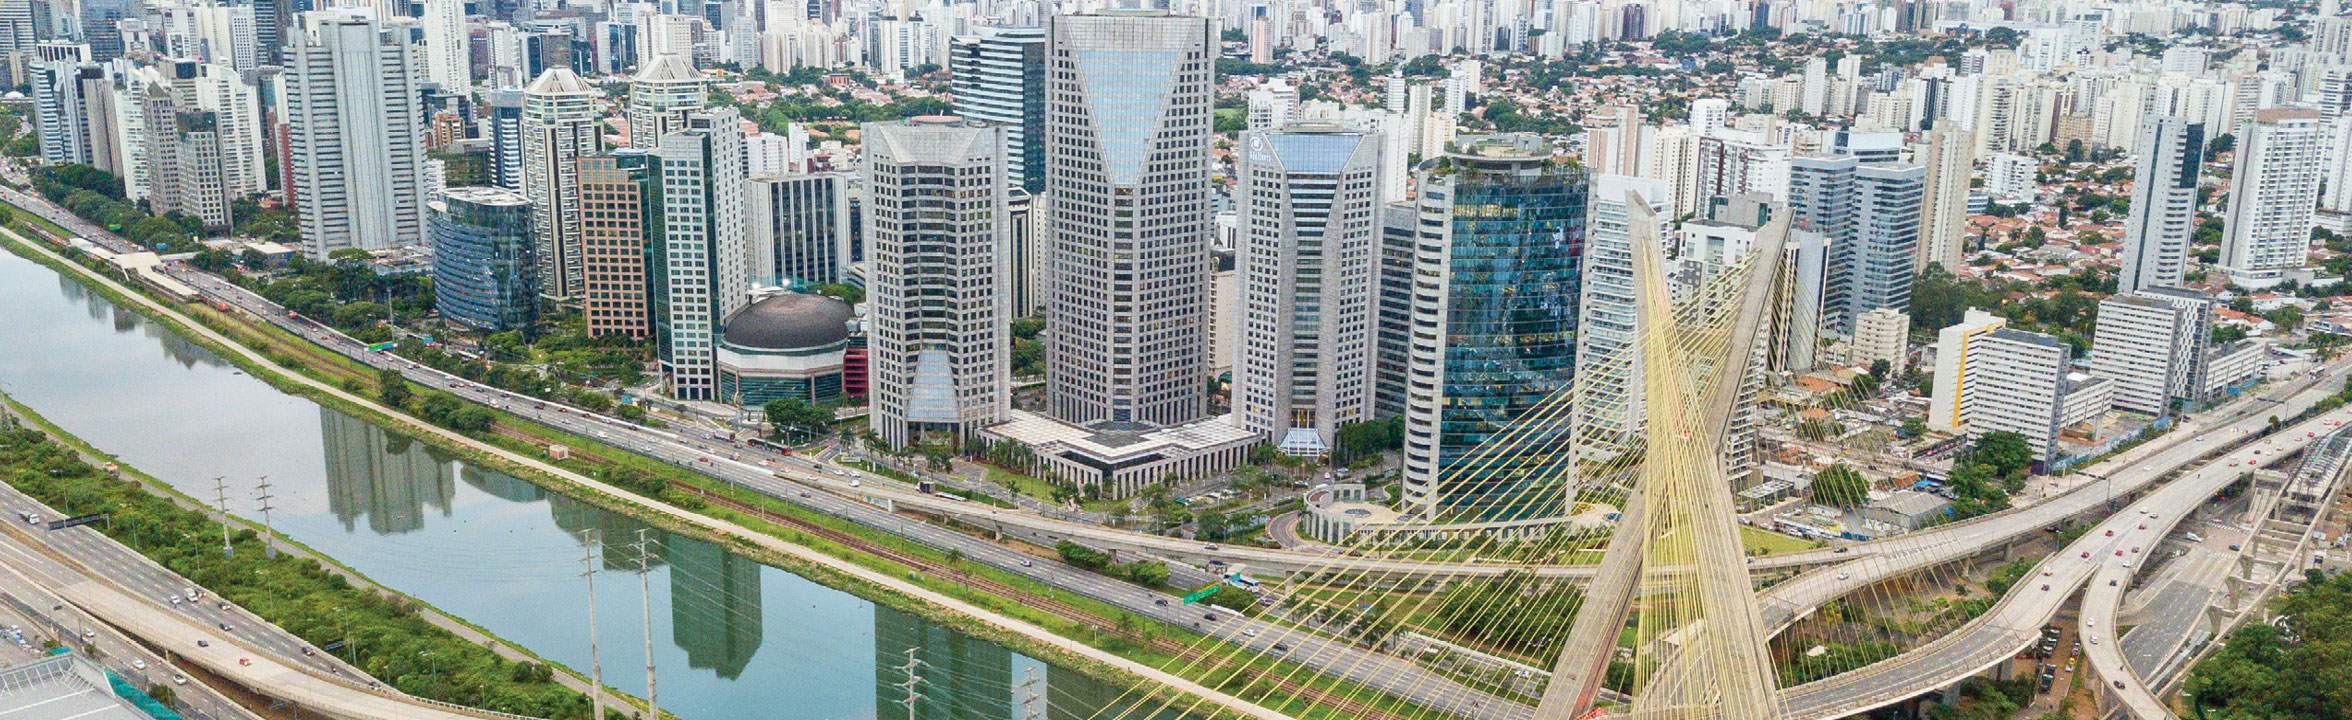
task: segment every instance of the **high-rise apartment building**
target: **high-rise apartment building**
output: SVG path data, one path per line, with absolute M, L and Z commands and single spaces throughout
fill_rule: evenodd
M 1635 446 L 1643 418 L 1642 369 L 1638 361 L 1640 291 L 1634 279 L 1638 260 L 1637 234 L 1656 243 L 1661 253 L 1665 241 L 1658 217 L 1671 217 L 1675 203 L 1671 188 L 1662 181 L 1618 175 L 1599 175 L 1592 178 L 1582 259 L 1575 331 L 1575 373 L 1586 393 L 1571 409 L 1580 459 L 1602 460 Z M 1663 274 L 1665 257 L 1655 257 Z
M 645 64 L 631 79 L 627 110 L 629 146 L 640 148 L 652 148 L 661 137 L 681 126 L 686 115 L 707 105 L 710 88 L 710 81 L 696 69 L 689 58 L 676 55 L 662 55 Z
M 289 38 L 279 100 L 284 110 L 289 187 L 301 236 L 315 260 L 345 248 L 377 250 L 418 243 L 422 240 L 426 119 L 420 99 L 424 82 L 422 51 L 407 29 L 386 29 L 364 16 L 330 10 L 301 13 Z
M 903 448 L 933 433 L 961 443 L 972 439 L 979 428 L 1004 421 L 1010 409 L 1009 256 L 1003 250 L 1011 230 L 1006 207 L 1011 189 L 1005 158 L 1008 128 L 975 120 L 933 118 L 864 125 L 865 223 L 872 329 L 869 341 L 870 403 L 876 433 L 891 447 Z
M 1908 312 L 1921 233 L 1926 168 L 1915 164 L 1863 164 L 1855 170 L 1853 238 L 1847 271 L 1846 306 L 1836 321 L 1838 329 L 1851 336 L 1857 318 L 1863 313 L 1881 308 Z
M 1216 45 L 1214 20 L 1150 10 L 1108 10 L 1098 14 L 1056 16 L 1048 26 L 1046 154 L 1050 280 L 1047 388 L 1051 414 L 1080 425 L 1102 421 L 1171 425 L 1194 421 L 1205 413 L 1204 381 L 1207 375 L 1209 266 L 1211 203 L 1208 169 Z
M 140 4 L 137 0 L 83 0 L 75 5 L 80 8 L 79 21 L 83 40 L 89 47 L 91 61 L 102 63 L 123 57 L 127 48 L 121 24 L 127 20 L 134 20 L 139 16 Z
M 494 187 L 460 187 L 447 189 L 440 200 L 429 203 L 429 232 L 433 254 L 433 274 L 436 308 L 449 323 L 489 332 L 530 329 L 536 316 L 538 277 L 529 201 L 517 193 Z
M 2222 214 L 2225 225 L 2220 264 L 2237 285 L 2252 288 L 2269 287 L 2287 279 L 2287 272 L 2304 268 L 2308 262 L 2312 221 L 2321 182 L 2321 168 L 2326 140 L 2317 111 L 2301 109 L 2268 109 L 2256 111 L 2250 121 L 2240 124 L 2227 208 Z
M 2179 400 L 2193 404 L 2202 401 L 2202 365 L 2207 351 L 2215 304 L 2211 297 L 2199 291 L 2173 287 L 2156 287 L 2138 292 L 2114 294 L 2100 303 L 2091 353 L 2091 374 L 2115 380 L 2115 407 L 2151 415 L 2167 415 Z
M 422 0 L 423 14 L 420 26 L 423 30 L 427 80 L 450 92 L 468 92 L 472 86 L 470 47 L 467 35 L 465 0 Z
M 739 112 L 727 106 L 689 113 L 684 127 L 662 138 L 654 152 L 658 158 L 661 193 L 661 247 L 654 312 L 657 328 L 659 360 L 672 396 L 684 400 L 726 400 L 717 396 L 716 334 L 723 319 L 750 303 L 750 283 L 744 195 L 746 183 Z
M 1469 138 L 1443 165 L 1420 173 L 1412 288 L 1414 292 L 1405 397 L 1402 497 L 1406 509 L 1444 518 L 1524 517 L 1558 512 L 1561 498 L 1535 488 L 1546 479 L 1538 473 L 1508 478 L 1485 472 L 1468 478 L 1447 478 L 1443 472 L 1470 450 L 1495 435 L 1572 379 L 1589 179 L 1580 168 L 1554 163 L 1547 143 L 1541 137 L 1508 135 Z
M 750 270 L 755 283 L 784 287 L 813 283 L 836 283 L 844 280 L 852 263 L 851 174 L 838 172 L 753 176 L 746 195 L 752 263 Z M 870 211 L 866 223 L 872 223 Z
M 2137 138 L 2137 159 L 2124 236 L 2116 293 L 2123 294 L 2154 287 L 2180 287 L 2184 281 L 2189 246 L 2196 222 L 2197 187 L 2206 139 L 2203 124 L 2172 116 L 2155 116 L 2142 119 Z
M 579 164 L 584 291 L 580 299 L 588 333 L 592 336 L 621 335 L 634 338 L 650 337 L 653 325 L 654 264 L 660 262 L 661 194 L 656 160 L 649 149 L 625 148 L 603 156 L 581 158 Z
M 33 63 L 34 126 L 39 142 L 39 156 L 44 165 L 85 164 L 104 167 L 111 164 L 101 159 L 101 155 L 112 155 L 113 131 L 112 91 L 105 72 L 100 65 L 63 61 L 46 61 Z
M 519 192 L 523 189 L 524 168 L 522 122 L 525 95 L 517 89 L 490 89 L 483 92 L 483 132 L 489 144 L 488 173 L 494 185 Z
M 540 290 L 546 297 L 562 300 L 577 299 L 584 288 L 578 160 L 603 153 L 599 91 L 567 67 L 548 69 L 525 88 L 521 122 L 523 167 L 523 194 L 531 201 L 535 241 L 539 243 Z
M 1927 144 L 1923 159 L 1925 168 L 1922 217 L 1915 269 L 1923 270 L 1928 264 L 1939 264 L 1949 272 L 1960 267 L 1966 238 L 1969 193 L 1973 170 L 1975 141 L 1970 131 L 1953 128 L 1937 128 L 1926 133 Z
M 1045 76 L 1047 35 L 1043 27 L 983 27 L 951 41 L 948 66 L 956 113 L 963 117 L 1001 124 L 1007 127 L 1007 162 L 1015 185 L 1032 194 L 1045 188 Z
M 1240 322 L 1233 363 L 1232 403 L 1241 426 L 1265 436 L 1286 454 L 1317 458 L 1335 448 L 1340 425 L 1371 419 L 1375 326 L 1374 284 L 1381 229 L 1380 202 L 1381 135 L 1348 130 L 1336 124 L 1315 123 L 1244 135 L 1236 195 L 1240 234 L 1236 250 Z
M 1940 330 L 1935 355 L 1936 363 L 1930 395 L 1930 410 L 1925 423 L 1929 428 L 1945 432 L 1959 432 L 1966 424 L 1973 396 L 1972 377 L 1965 372 L 1966 362 L 1972 346 L 1988 334 L 2006 327 L 2005 319 L 1979 309 L 1972 308 L 1966 311 L 1960 323 Z

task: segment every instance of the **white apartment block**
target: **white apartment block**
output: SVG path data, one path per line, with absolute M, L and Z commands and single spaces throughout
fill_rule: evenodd
M 2194 399 L 2202 381 L 2196 375 L 2210 330 L 2211 302 L 2191 291 L 2167 288 L 2112 296 L 2100 302 L 2091 360 L 2091 374 L 2115 381 L 2115 407 L 2158 417 L 2169 413 L 2176 399 Z
M 2307 266 L 2311 228 L 2321 182 L 2323 150 L 2326 141 L 2316 110 L 2273 109 L 2257 111 L 2250 121 L 2240 126 L 2227 209 L 2222 214 L 2225 226 L 2220 263 L 2236 284 L 2250 288 L 2269 287 L 2287 279 L 2288 273 Z
M 1860 314 L 1857 318 L 1855 331 L 1851 344 L 1851 360 L 1854 365 L 1867 367 L 1879 360 L 1888 361 L 1890 374 L 1901 374 L 1906 367 L 1909 344 L 1910 318 L 1908 314 L 1891 308 L 1878 308 Z
M 1971 410 L 1971 376 L 1964 371 L 1966 360 L 1973 346 L 1991 333 L 2006 327 L 2006 319 L 1974 308 L 1967 310 L 1961 323 L 1940 330 L 1935 356 L 1936 364 L 1930 395 L 1930 409 L 1926 422 L 1929 428 L 1945 432 L 1958 433 L 1965 427 Z

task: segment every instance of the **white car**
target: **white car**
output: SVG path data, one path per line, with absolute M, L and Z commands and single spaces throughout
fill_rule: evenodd
M 175 674 L 172 677 L 172 682 L 177 685 L 185 685 L 188 681 L 185 675 Z
M 1850 573 L 1846 572 L 1841 572 L 1837 574 L 1837 579 L 1842 581 L 1850 579 Z
M 132 659 L 132 667 L 135 669 L 146 669 L 147 665 L 143 659 Z

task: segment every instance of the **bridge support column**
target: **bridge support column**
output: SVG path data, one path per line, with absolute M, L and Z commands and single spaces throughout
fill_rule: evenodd
M 2230 610 L 2217 605 L 2208 604 L 2204 609 L 2203 614 L 2212 632 L 2217 636 L 2221 635 L 2226 624 L 2231 614 Z

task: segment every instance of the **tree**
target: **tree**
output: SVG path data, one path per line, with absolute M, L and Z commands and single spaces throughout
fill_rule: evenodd
M 386 405 L 396 408 L 404 406 L 412 395 L 404 379 L 397 369 L 382 368 L 377 371 L 378 398 Z
M 1898 437 L 1908 439 L 1920 437 L 1926 432 L 1926 424 L 1919 417 L 1910 417 L 1905 419 L 1897 431 Z
M 2282 329 L 2291 331 L 2299 328 L 2305 317 L 2304 311 L 2298 306 L 2289 304 L 2282 306 L 2264 315 L 2265 319 L 2277 325 Z
M 1976 462 L 1988 464 L 1996 476 L 2006 477 L 2025 470 L 2034 460 L 2032 449 L 2027 440 L 2018 433 L 2006 431 L 1994 431 L 1986 434 L 1978 439 L 1970 457 Z
M 1843 507 L 1857 507 L 1867 502 L 1871 483 L 1858 472 L 1842 463 L 1826 468 L 1814 476 L 1811 486 L 1812 497 L 1818 503 Z
M 834 420 L 834 413 L 827 409 L 813 405 L 800 398 L 780 398 L 762 406 L 768 422 L 775 432 L 791 437 L 805 438 L 821 434 L 824 428 Z

